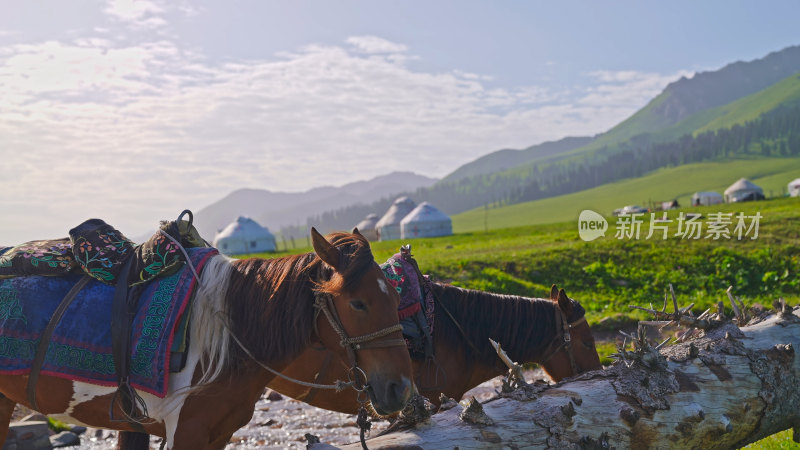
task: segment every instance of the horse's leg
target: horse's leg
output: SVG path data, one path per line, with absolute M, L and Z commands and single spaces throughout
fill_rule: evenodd
M 0 394 L 0 442 L 5 442 L 8 433 L 10 421 L 16 405 L 16 402 L 6 397 L 2 394 Z
M 179 410 L 166 418 L 168 430 L 174 422 L 174 437 L 171 443 L 171 450 L 224 449 L 234 432 L 248 423 L 251 419 L 257 402 L 265 388 L 264 374 L 260 372 L 254 372 L 250 374 L 228 379 L 224 382 L 214 383 L 205 387 L 200 391 L 189 395 Z
M 117 450 L 149 450 L 150 435 L 146 433 L 127 431 L 119 431 L 117 441 Z

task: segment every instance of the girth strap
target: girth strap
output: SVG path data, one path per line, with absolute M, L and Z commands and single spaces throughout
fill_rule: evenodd
M 68 307 L 82 289 L 91 279 L 89 276 L 82 276 L 68 292 L 55 310 L 41 336 L 34 359 L 33 360 L 27 384 L 27 394 L 30 405 L 34 410 L 39 410 L 36 398 L 36 386 L 40 372 L 44 362 L 51 338 L 55 328 L 60 321 Z
M 114 418 L 113 409 L 118 400 L 124 416 L 121 420 L 131 423 L 138 431 L 142 431 L 141 422 L 147 418 L 146 406 L 130 383 L 129 378 L 131 347 L 131 332 L 133 317 L 135 315 L 140 291 L 139 286 L 129 287 L 128 281 L 134 258 L 129 256 L 120 274 L 116 285 L 112 303 L 111 331 L 112 337 L 112 356 L 114 361 L 118 386 L 110 404 L 109 413 L 110 420 L 119 421 Z

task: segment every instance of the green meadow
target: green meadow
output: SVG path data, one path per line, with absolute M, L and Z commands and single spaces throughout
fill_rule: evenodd
M 553 283 L 565 288 L 570 296 L 581 302 L 594 322 L 610 316 L 626 321 L 642 317 L 628 309 L 629 304 L 645 305 L 662 302 L 665 289 L 672 283 L 682 304 L 695 303 L 698 312 L 725 298 L 725 290 L 730 286 L 748 304 L 759 302 L 767 305 L 780 296 L 794 302 L 800 297 L 800 198 L 782 198 L 766 201 L 724 205 L 668 211 L 667 239 L 657 227 L 648 240 L 651 223 L 647 214 L 641 217 L 638 240 L 634 235 L 615 236 L 622 226 L 616 217 L 606 217 L 609 226 L 605 236 L 587 243 L 579 238 L 577 220 L 556 223 L 458 233 L 447 237 L 408 240 L 422 270 L 440 280 L 464 287 L 525 296 L 545 297 Z M 677 235 L 680 215 L 687 212 L 701 213 L 699 238 Z M 398 240 L 372 243 L 376 261 L 384 261 L 407 242 Z M 754 239 L 754 229 L 739 239 L 735 232 L 740 212 L 748 229 L 758 213 L 758 236 Z M 731 224 L 724 227 L 730 235 L 718 234 L 716 241 L 708 228 L 717 213 Z M 288 253 L 308 251 L 300 248 Z M 262 254 L 267 258 L 277 254 Z
M 499 207 L 477 208 L 453 216 L 453 228 L 456 233 L 496 229 L 536 224 L 543 224 L 576 220 L 581 210 L 590 209 L 605 215 L 611 214 L 614 209 L 633 204 L 644 206 L 649 202 L 659 202 L 677 199 L 682 206 L 688 206 L 692 195 L 698 191 L 714 191 L 721 193 L 739 178 L 746 177 L 763 188 L 767 197 L 784 195 L 788 182 L 800 176 L 800 158 L 753 158 L 692 164 L 658 170 L 641 178 L 629 179 L 566 195 Z

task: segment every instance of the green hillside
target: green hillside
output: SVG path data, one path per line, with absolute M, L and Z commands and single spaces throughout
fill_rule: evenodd
M 635 138 L 641 146 L 651 143 L 669 142 L 685 135 L 697 135 L 704 132 L 717 130 L 743 124 L 783 105 L 791 105 L 800 102 L 800 72 L 762 90 L 722 106 L 706 109 L 691 115 L 677 123 L 671 125 L 663 116 L 651 113 L 672 95 L 667 91 L 663 92 L 646 106 L 635 114 L 585 146 L 560 154 L 557 159 L 566 159 L 573 162 L 583 159 L 590 160 L 597 157 L 596 153 L 602 149 L 606 156 L 626 146 L 635 145 L 629 142 Z M 529 171 L 532 164 L 543 165 L 548 160 L 541 158 L 536 161 L 509 169 L 502 173 L 509 176 L 525 176 Z M 555 162 L 554 157 L 549 160 Z
M 635 140 L 640 146 L 677 139 L 686 134 L 696 134 L 742 124 L 778 107 L 782 104 L 794 103 L 800 99 L 800 47 L 791 47 L 754 61 L 733 63 L 716 71 L 699 73 L 690 79 L 683 78 L 671 84 L 644 107 L 625 120 L 586 145 L 552 156 L 543 155 L 499 174 L 524 178 L 534 164 L 540 166 L 567 158 L 574 162 L 583 159 L 589 161 L 609 155 Z
M 714 108 L 716 112 L 716 118 L 710 121 L 704 127 L 694 130 L 695 134 L 743 124 L 747 121 L 755 119 L 764 113 L 774 109 L 783 104 L 794 103 L 800 100 L 800 73 L 797 73 L 776 84 L 756 93 L 738 100 L 722 107 Z
M 688 205 L 691 195 L 698 191 L 716 191 L 722 193 L 728 186 L 741 177 L 745 177 L 764 188 L 766 196 L 780 196 L 785 190 L 788 182 L 800 176 L 800 158 L 772 158 L 768 159 L 740 159 L 727 161 L 692 164 L 660 170 L 641 178 L 625 180 L 570 194 L 490 209 L 478 208 L 452 216 L 454 232 L 483 231 L 488 222 L 488 229 L 495 229 L 535 224 L 562 222 L 576 220 L 579 213 L 585 209 L 591 209 L 606 215 L 615 209 L 631 204 L 643 204 L 649 201 L 665 201 L 677 199 L 681 205 Z

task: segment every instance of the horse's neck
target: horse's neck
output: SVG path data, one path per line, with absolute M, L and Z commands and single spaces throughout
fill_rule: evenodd
M 498 356 L 486 358 L 487 352 L 483 351 L 491 346 L 489 342 L 477 342 L 484 339 L 482 335 L 478 336 L 478 327 L 466 327 L 460 324 L 461 329 L 460 333 L 471 342 L 464 344 L 465 356 L 468 367 L 475 366 L 476 370 L 488 373 L 500 372 L 505 373 L 506 368 Z M 521 300 L 522 308 L 528 308 L 535 309 L 536 313 L 535 323 L 529 323 L 530 327 L 541 326 L 539 321 L 555 321 L 551 308 L 554 312 L 555 304 L 537 299 L 489 293 L 482 293 L 482 297 L 465 303 L 458 308 L 450 306 L 450 310 L 456 310 L 455 317 L 458 322 L 463 321 L 457 311 L 475 307 L 474 303 L 481 301 L 502 302 L 515 302 Z M 548 342 L 536 343 L 532 342 L 523 344 L 515 341 L 523 337 L 519 332 L 516 336 L 501 335 L 489 336 L 501 345 L 514 361 L 520 364 L 531 362 L 539 362 L 543 352 L 547 347 L 552 336 L 546 336 L 542 338 Z M 482 319 L 487 324 L 494 324 L 504 322 L 508 320 L 528 320 L 528 315 L 509 317 L 509 308 L 488 308 L 483 311 Z M 482 350 L 480 354 L 476 356 L 473 345 Z M 445 322 L 452 326 L 452 322 L 448 318 Z

